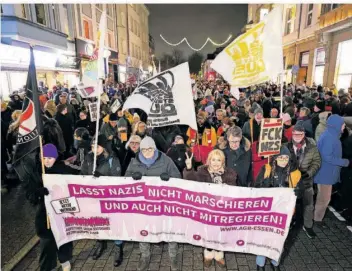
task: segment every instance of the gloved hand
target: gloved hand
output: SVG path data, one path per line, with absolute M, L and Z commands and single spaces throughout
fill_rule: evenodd
M 43 197 L 50 194 L 49 193 L 49 192 L 47 188 L 45 187 L 41 187 L 43 188 L 38 188 L 35 193 L 36 197 Z
M 96 171 L 95 171 L 93 175 L 93 176 L 98 178 L 99 177 L 103 175 L 100 173 L 101 172 Z
M 161 180 L 165 181 L 169 181 L 170 177 L 168 173 L 162 173 L 160 176 Z
M 136 172 L 132 173 L 132 178 L 135 180 L 141 180 L 142 178 L 142 173 L 140 172 Z
M 306 172 L 301 172 L 301 179 L 308 179 L 310 177 L 308 173 Z

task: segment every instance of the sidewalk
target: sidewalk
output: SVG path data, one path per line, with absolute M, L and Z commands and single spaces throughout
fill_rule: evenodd
M 326 222 L 329 228 L 322 230 L 316 229 L 317 238 L 310 240 L 301 229 L 292 230 L 286 242 L 285 249 L 281 264 L 281 270 L 295 270 L 299 271 L 312 270 L 320 271 L 337 270 L 352 271 L 352 232 L 349 231 L 344 223 L 339 221 L 331 212 L 327 212 Z M 138 243 L 129 242 L 124 245 L 125 259 L 121 267 L 116 268 L 113 266 L 114 254 L 114 247 L 112 242 L 108 242 L 108 248 L 99 260 L 95 261 L 91 259 L 92 250 L 95 244 L 95 240 L 81 240 L 74 243 L 73 271 L 112 271 L 123 270 L 130 271 L 137 270 L 138 261 L 140 257 Z M 180 244 L 179 248 L 180 270 L 188 271 L 199 270 L 215 271 L 222 270 L 214 265 L 208 269 L 203 268 L 202 248 L 193 246 L 188 244 Z M 231 253 L 227 252 L 225 256 L 227 264 L 227 270 L 236 270 L 241 271 L 256 270 L 255 256 L 248 254 Z M 152 246 L 152 256 L 149 270 L 162 271 L 170 271 L 167 244 L 156 244 Z M 14 270 L 18 271 L 27 270 L 39 270 L 38 264 L 39 250 L 38 244 L 16 267 Z M 268 263 L 266 270 L 270 270 Z

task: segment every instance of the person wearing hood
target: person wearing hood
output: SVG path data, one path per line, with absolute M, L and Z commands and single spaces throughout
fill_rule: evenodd
M 291 156 L 289 149 L 285 146 L 281 146 L 279 155 L 274 156 L 270 164 L 267 164 L 262 167 L 258 176 L 255 183 L 255 188 L 273 188 L 282 187 L 291 188 L 295 188 L 299 182 L 301 178 L 301 173 L 290 160 Z M 257 266 L 257 270 L 264 271 L 265 267 L 266 257 L 264 256 L 257 256 L 256 260 Z M 271 260 L 271 263 L 273 270 L 280 271 L 279 261 Z
M 163 181 L 167 181 L 171 178 L 181 178 L 181 174 L 172 160 L 166 155 L 158 150 L 154 141 L 151 137 L 147 136 L 141 141 L 140 147 L 140 151 L 136 157 L 137 158 L 132 159 L 129 165 L 125 174 L 126 177 L 131 177 L 135 180 L 141 180 L 143 176 L 151 176 L 160 177 Z M 150 243 L 144 243 L 139 243 L 140 250 L 142 255 L 138 267 L 138 271 L 144 271 L 148 270 L 149 265 L 151 256 Z M 169 253 L 171 264 L 171 270 L 178 270 L 177 255 L 178 247 L 177 243 L 169 243 Z
M 184 179 L 196 181 L 221 185 L 225 185 L 236 186 L 237 175 L 236 171 L 232 169 L 225 166 L 225 156 L 222 150 L 214 150 L 209 153 L 206 165 L 199 167 L 197 171 L 193 170 L 192 161 L 193 155 L 186 154 L 186 168 L 184 168 L 183 173 Z M 225 268 L 226 265 L 223 251 L 219 251 L 205 248 L 204 251 L 204 267 L 209 268 L 212 264 L 213 258 L 220 268 Z
M 241 128 L 237 127 L 232 127 L 228 129 L 226 134 L 227 138 L 228 145 L 224 151 L 226 159 L 226 167 L 232 169 L 237 172 L 237 186 L 247 187 L 251 185 L 252 179 L 252 158 L 251 145 L 250 141 L 246 138 L 242 136 L 242 132 Z
M 337 115 L 331 115 L 327 121 L 327 128 L 320 137 L 317 146 L 321 156 L 322 162 L 319 170 L 314 178 L 314 183 L 318 184 L 318 191 L 315 208 L 314 219 L 316 224 L 322 227 L 327 227 L 323 221 L 325 213 L 331 198 L 332 185 L 333 185 L 340 181 L 340 174 L 341 168 L 351 166 L 351 162 L 347 159 L 342 159 L 342 145 L 340 139 L 342 133 L 345 127 L 345 124 L 343 118 Z
M 182 135 L 176 135 L 171 146 L 167 152 L 166 154 L 171 158 L 177 167 L 180 172 L 181 174 L 186 166 L 186 162 L 187 156 L 191 156 L 192 154 L 191 150 L 185 143 L 185 141 Z
M 313 139 L 306 137 L 306 133 L 305 129 L 301 123 L 297 123 L 293 128 L 292 141 L 287 144 L 287 146 L 290 151 L 292 159 L 297 165 L 301 173 L 301 179 L 299 187 L 299 194 L 302 198 L 303 208 L 303 212 L 304 224 L 303 229 L 306 234 L 310 239 L 315 238 L 316 235 L 313 229 L 314 203 L 313 196 L 314 196 L 313 183 L 313 178 L 319 169 L 321 165 L 321 158 L 319 152 Z
M 72 260 L 73 248 L 73 242 L 69 242 L 63 245 L 58 249 L 51 229 L 47 229 L 47 214 L 44 202 L 44 196 L 50 194 L 47 188 L 43 187 L 36 190 L 36 195 L 39 199 L 39 207 L 36 214 L 35 220 L 36 232 L 40 239 L 40 250 L 39 263 L 41 271 L 50 271 L 56 268 L 58 258 L 63 271 L 71 271 L 71 266 L 70 261 Z M 59 155 L 56 147 L 52 144 L 47 144 L 43 146 L 43 162 L 45 170 L 45 174 L 65 174 L 76 175 L 79 171 L 67 166 L 61 161 L 58 160 Z
M 66 158 L 70 157 L 71 153 L 71 149 L 74 141 L 73 136 L 73 126 L 71 120 L 71 118 L 67 117 L 68 112 L 67 105 L 65 104 L 61 104 L 57 106 L 57 113 L 55 119 L 58 123 L 62 131 L 65 143 L 66 149 L 64 156 Z
M 97 139 L 96 162 L 96 169 L 94 173 L 94 177 L 107 176 L 121 176 L 121 168 L 120 164 L 119 159 L 107 150 L 108 140 L 104 134 L 100 134 L 98 137 L 93 139 L 91 143 L 91 150 L 85 158 L 81 168 L 81 175 L 93 175 L 93 169 L 95 146 L 95 142 Z M 118 240 L 115 241 L 116 248 L 115 252 L 114 266 L 118 266 L 121 265 L 123 258 L 123 242 Z M 107 240 L 97 240 L 97 245 L 94 251 L 93 256 L 93 260 L 99 259 L 107 247 Z

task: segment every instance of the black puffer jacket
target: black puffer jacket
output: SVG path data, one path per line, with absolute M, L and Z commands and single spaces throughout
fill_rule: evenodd
M 189 150 L 185 144 L 181 144 L 183 145 L 172 145 L 170 149 L 168 150 L 167 155 L 168 156 L 172 159 L 175 164 L 180 172 L 181 173 L 182 173 L 186 166 L 186 164 L 185 162 L 187 157 L 186 156 L 186 151 L 190 158 L 192 154 L 190 148 Z M 194 159 L 192 159 L 193 164 L 194 163 Z M 194 164 L 193 167 L 194 169 Z

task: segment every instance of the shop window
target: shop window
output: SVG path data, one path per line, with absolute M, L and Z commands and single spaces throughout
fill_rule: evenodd
M 348 40 L 348 41 L 341 42 L 339 45 L 338 51 L 337 68 L 336 66 L 337 74 L 337 78 L 336 83 L 338 89 L 342 88 L 346 90 L 351 86 L 352 76 L 352 64 L 351 66 L 352 58 L 352 54 L 351 50 L 352 46 L 352 40 Z
M 322 15 L 329 12 L 334 9 L 338 8 L 341 4 L 322 4 L 321 13 Z
M 313 4 L 308 4 L 307 18 L 306 23 L 306 27 L 307 27 L 311 26 L 312 22 L 313 12 Z
M 83 4 L 81 5 L 82 7 L 82 13 L 90 18 L 92 18 L 92 13 L 91 4 Z
M 286 18 L 286 23 L 285 34 L 287 35 L 293 32 L 294 19 L 292 15 L 293 13 L 293 8 L 289 8 L 287 9 Z
M 35 8 L 36 18 L 37 23 L 44 25 L 46 25 L 46 23 L 45 8 L 44 4 L 35 4 Z
M 308 67 L 309 61 L 309 51 L 305 52 L 300 53 L 300 67 Z
M 91 40 L 93 39 L 91 33 L 92 33 L 91 28 L 91 22 L 90 22 L 87 20 L 83 19 L 83 28 L 84 32 L 83 35 L 84 33 L 84 38 Z
M 76 4 L 76 15 L 77 13 L 78 22 L 80 22 L 81 22 L 81 9 L 79 4 Z M 82 25 L 79 23 L 78 26 L 78 30 L 79 36 L 82 36 Z M 83 4 L 82 7 L 83 9 Z

